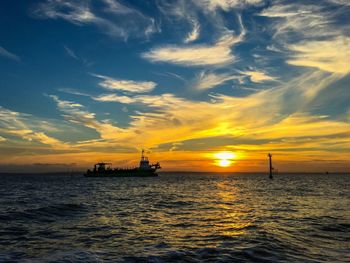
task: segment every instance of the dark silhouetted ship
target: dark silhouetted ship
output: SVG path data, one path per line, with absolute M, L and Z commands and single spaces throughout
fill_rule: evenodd
M 117 168 L 111 169 L 111 163 L 106 163 L 102 162 L 95 164 L 93 170 L 88 169 L 85 175 L 87 177 L 155 177 L 159 175 L 156 172 L 157 169 L 161 169 L 159 162 L 155 164 L 150 164 L 148 158 L 144 156 L 144 151 L 143 149 L 140 162 L 139 167 L 131 168 Z

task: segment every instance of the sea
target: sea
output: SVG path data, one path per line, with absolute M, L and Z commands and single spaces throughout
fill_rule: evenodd
M 173 173 L 161 173 L 157 178 L 86 178 L 81 175 L 53 174 L 14 174 L 0 175 L 0 262 L 268 262 L 350 262 L 350 174 L 279 174 L 272 180 L 265 174 Z

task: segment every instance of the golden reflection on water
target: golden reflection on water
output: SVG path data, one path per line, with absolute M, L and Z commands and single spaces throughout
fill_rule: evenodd
M 111 234 L 109 240 L 113 243 L 123 240 L 123 246 L 133 246 L 134 243 L 144 239 L 145 245 L 149 244 L 151 246 L 155 241 L 185 248 L 212 247 L 217 246 L 224 242 L 232 241 L 234 237 L 245 235 L 249 231 L 249 227 L 254 224 L 254 218 L 251 214 L 252 209 L 246 205 L 242 191 L 234 180 L 212 180 L 208 190 L 208 181 L 204 189 L 200 183 L 197 185 L 191 185 L 191 192 L 186 189 L 161 189 L 168 194 L 163 194 L 158 200 L 152 193 L 152 202 L 147 202 L 137 201 L 137 197 L 134 197 L 135 201 L 132 208 L 128 207 L 124 210 L 114 213 L 108 210 L 111 204 L 106 203 L 104 208 L 94 220 L 99 226 L 106 226 L 106 235 Z M 110 209 L 113 210 L 117 207 L 111 206 Z M 143 193 L 142 198 L 147 194 Z
M 230 236 L 236 236 L 246 234 L 247 230 L 249 226 L 253 225 L 254 221 L 249 214 L 249 207 L 247 207 L 246 202 L 242 202 L 242 196 L 240 196 L 240 191 L 234 183 L 230 184 L 227 182 L 217 182 L 218 196 L 219 200 L 222 202 L 218 204 L 219 209 L 222 213 L 221 217 L 221 221 L 216 225 L 217 231 L 221 232 L 223 235 Z

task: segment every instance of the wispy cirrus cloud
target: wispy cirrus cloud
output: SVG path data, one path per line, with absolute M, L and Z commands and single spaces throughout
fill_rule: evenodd
M 9 59 L 19 62 L 21 60 L 20 57 L 13 53 L 12 53 L 4 48 L 0 46 L 0 56 L 2 56 Z
M 94 74 L 92 75 L 96 77 L 102 79 L 102 80 L 103 81 L 99 82 L 99 86 L 109 90 L 117 90 L 125 92 L 136 93 L 144 93 L 152 91 L 157 85 L 155 82 L 149 81 L 141 81 L 127 80 L 117 79 L 109 77 L 102 75 Z
M 64 93 L 75 95 L 82 96 L 90 97 L 90 95 L 84 92 L 69 88 L 61 88 L 57 90 Z
M 321 70 L 342 74 L 346 74 L 350 72 L 350 37 L 341 36 L 325 40 L 305 41 L 299 42 L 298 44 L 290 45 L 289 48 L 290 50 L 295 51 L 291 58 L 287 60 L 287 63 L 298 66 L 311 67 L 319 68 Z
M 96 97 L 90 97 L 96 101 L 105 102 L 116 102 L 126 104 L 143 104 L 151 108 L 168 108 L 181 107 L 181 103 L 185 102 L 185 99 L 177 97 L 174 94 L 168 93 L 157 95 L 147 95 L 125 96 L 121 96 L 114 94 L 103 94 Z
M 80 60 L 79 59 L 78 57 L 72 49 L 65 45 L 62 47 L 64 47 L 64 51 L 65 50 L 67 55 L 76 60 Z
M 234 45 L 241 42 L 244 38 L 246 31 L 244 27 L 240 15 L 238 19 L 241 29 L 240 35 L 234 35 L 232 31 L 227 30 L 224 34 L 214 45 L 200 44 L 195 45 L 175 46 L 176 45 L 155 48 L 142 54 L 142 57 L 153 62 L 164 62 L 186 66 L 222 66 L 230 64 L 235 61 L 235 57 L 231 50 Z
M 193 88 L 200 90 L 204 90 L 211 89 L 218 86 L 223 84 L 228 81 L 233 80 L 237 80 L 241 83 L 244 82 L 244 76 L 248 76 L 252 82 L 257 83 L 261 83 L 267 81 L 272 81 L 276 80 L 276 78 L 268 75 L 268 74 L 262 71 L 254 70 L 250 70 L 246 71 L 238 71 L 234 73 L 217 73 L 213 72 L 201 71 L 196 77 L 193 83 Z
M 47 135 L 47 134 L 40 130 L 46 124 L 45 122 L 37 123 L 34 125 L 30 125 L 32 117 L 31 115 L 25 114 L 7 109 L 0 106 L 0 133 L 6 134 L 12 136 L 16 136 L 26 141 L 39 143 L 43 144 L 48 145 L 55 148 L 65 149 L 69 146 L 61 141 L 57 139 Z M 35 131 L 32 126 L 37 126 Z
M 108 122 L 107 120 L 103 121 L 97 120 L 95 113 L 90 112 L 86 110 L 84 106 L 78 103 L 73 102 L 65 100 L 61 100 L 58 96 L 54 95 L 48 96 L 53 99 L 57 104 L 58 109 L 63 113 L 63 117 L 68 121 L 75 124 L 82 125 L 89 128 L 96 130 L 100 135 L 102 139 L 108 140 L 112 140 L 118 137 L 119 134 L 122 130 Z
M 188 34 L 184 40 L 185 43 L 189 43 L 194 41 L 198 39 L 200 32 L 200 25 L 198 21 L 193 19 L 191 20 L 192 26 L 192 31 L 188 33 Z
M 341 74 L 347 74 L 350 70 L 347 62 L 350 58 L 349 48 L 350 46 L 350 38 L 349 33 L 344 24 L 341 17 L 349 11 L 346 7 L 339 9 L 335 12 L 331 12 L 327 6 L 330 2 L 344 5 L 343 1 L 333 0 L 316 4 L 310 3 L 301 4 L 298 2 L 281 1 L 263 10 L 260 15 L 265 16 L 270 18 L 272 22 L 270 29 L 272 31 L 275 42 L 282 46 L 287 53 L 286 60 L 288 64 L 297 66 L 318 68 L 320 70 Z
M 137 100 L 135 98 L 127 96 L 121 96 L 114 94 L 103 94 L 96 97 L 92 97 L 94 100 L 102 102 L 119 102 L 124 104 L 128 104 L 135 103 Z
M 341 5 L 349 6 L 350 4 L 350 2 L 347 0 L 328 0 L 332 3 L 333 3 Z
M 231 52 L 230 46 L 226 45 L 216 45 L 212 46 L 202 45 L 194 45 L 196 46 L 184 47 L 171 46 L 156 48 L 151 50 L 143 54 L 142 57 L 153 62 L 164 62 L 187 66 L 209 66 L 226 65 L 231 63 L 234 61 L 234 57 Z
M 305 5 L 297 3 L 291 3 L 287 1 L 282 1 L 263 10 L 260 14 L 260 16 L 270 17 L 272 22 L 269 28 L 273 30 L 273 34 L 274 38 L 280 41 L 297 41 L 301 38 L 304 37 L 309 39 L 313 37 L 337 35 L 337 32 L 333 30 L 329 32 L 329 26 L 333 20 L 332 15 L 327 12 L 323 12 L 322 5 L 317 5 L 311 4 Z
M 88 1 L 67 1 L 51 0 L 47 0 L 49 1 L 42 2 L 33 7 L 32 12 L 35 15 L 40 18 L 63 19 L 68 21 L 74 24 L 80 25 L 90 23 L 99 23 L 99 18 L 93 13 L 91 9 Z
M 240 72 L 243 74 L 249 77 L 251 81 L 257 83 L 261 83 L 267 81 L 272 81 L 276 80 L 276 78 L 268 75 L 268 74 L 262 71 L 252 70 L 254 71 L 246 71 Z
M 196 77 L 196 78 L 193 85 L 195 89 L 201 90 L 205 90 L 213 88 L 222 84 L 230 80 L 239 79 L 242 77 L 235 75 L 227 73 L 215 73 L 211 72 L 201 71 Z
M 221 9 L 227 11 L 231 9 L 238 8 L 240 8 L 251 5 L 254 6 L 263 4 L 266 1 L 262 0 L 193 0 L 195 4 L 209 11 L 216 11 L 217 9 Z
M 73 59 L 79 62 L 83 65 L 88 67 L 93 65 L 95 63 L 93 62 L 88 60 L 83 57 L 79 56 L 74 50 L 66 45 L 63 45 L 64 50 L 67 55 L 68 56 Z
M 49 97 L 53 99 L 56 102 L 59 109 L 64 111 L 66 113 L 70 113 L 68 114 L 74 116 L 78 116 L 82 119 L 94 119 L 96 114 L 88 112 L 84 110 L 81 110 L 85 107 L 83 105 L 69 101 L 65 100 L 60 100 L 58 96 L 54 95 L 49 95 Z M 72 120 L 73 122 L 75 121 L 73 120 Z
M 73 1 L 47 0 L 44 2 L 34 5 L 30 12 L 34 15 L 34 17 L 46 19 L 62 19 L 79 26 L 91 24 L 91 25 L 95 25 L 112 37 L 116 37 L 126 39 L 131 36 L 136 37 L 148 37 L 152 34 L 159 31 L 154 19 L 143 14 L 136 9 L 129 6 L 124 5 L 117 1 L 109 0 L 99 0 L 99 8 L 93 7 L 90 1 L 86 0 Z

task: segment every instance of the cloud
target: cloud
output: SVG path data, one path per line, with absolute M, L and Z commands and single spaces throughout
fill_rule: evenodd
M 241 78 L 240 77 L 225 73 L 223 74 L 218 74 L 210 72 L 202 71 L 197 76 L 194 84 L 194 88 L 200 90 L 205 90 L 213 88 L 226 82 L 230 80 L 237 79 Z
M 176 95 L 169 93 L 164 93 L 166 94 L 154 95 L 153 96 L 147 95 L 137 96 L 133 98 L 135 98 L 137 103 L 141 103 L 146 105 L 150 107 L 156 108 L 171 109 L 176 109 L 181 108 L 182 104 L 186 102 L 186 99 L 178 97 Z
M 339 5 L 343 5 L 347 6 L 350 5 L 350 2 L 347 0 L 328 0 L 332 3 L 339 4 Z
M 129 35 L 131 34 L 144 36 L 148 38 L 152 34 L 162 31 L 161 30 L 156 23 L 154 18 L 148 17 L 138 10 L 134 8 L 121 4 L 118 0 L 101 0 L 108 6 L 103 10 L 107 13 L 110 13 L 118 16 L 121 19 L 113 20 L 114 24 L 118 24 L 123 31 L 124 29 L 124 34 Z
M 123 129 L 122 135 L 118 137 L 121 141 L 134 143 L 152 147 L 160 144 L 178 142 L 193 139 L 201 139 L 219 136 L 245 137 L 251 140 L 258 138 L 278 139 L 290 137 L 299 138 L 306 136 L 330 135 L 349 130 L 349 124 L 344 122 L 328 120 L 307 114 L 310 104 L 321 90 L 328 88 L 339 79 L 340 75 L 314 71 L 305 74 L 276 88 L 257 92 L 245 97 L 234 97 L 220 94 L 212 95 L 213 99 L 211 102 L 189 100 L 172 94 L 133 96 L 128 103 L 142 104 L 156 110 L 148 110 L 148 112 L 138 112 L 130 117 L 132 121 L 127 128 Z M 327 123 L 329 129 L 325 127 L 322 131 L 317 130 Z M 271 132 L 270 127 L 274 127 L 275 133 L 270 137 Z M 296 125 L 296 132 L 291 132 L 292 125 Z M 138 137 L 140 131 L 143 135 L 141 142 Z
M 247 71 L 243 72 L 240 72 L 243 74 L 249 76 L 251 81 L 257 83 L 261 83 L 265 81 L 272 81 L 276 80 L 276 78 L 268 75 L 264 72 L 260 71 Z
M 67 55 L 75 60 L 79 62 L 83 65 L 87 67 L 91 66 L 95 63 L 84 58 L 77 55 L 74 50 L 65 45 L 63 45 L 63 47 Z
M 281 52 L 283 51 L 274 45 L 270 45 L 266 47 L 267 50 L 275 52 Z
M 184 82 L 188 81 L 187 80 L 181 76 L 177 74 L 170 72 L 166 72 L 162 73 L 158 72 L 155 72 L 154 74 L 162 76 L 164 76 L 178 79 Z
M 135 93 L 143 93 L 152 91 L 156 86 L 157 85 L 155 82 L 149 81 L 140 81 L 126 80 L 116 79 L 109 77 L 106 76 L 93 74 L 93 76 L 94 76 L 99 78 L 103 80 L 98 84 L 102 87 L 109 90 L 118 90 L 126 92 Z
M 227 11 L 231 10 L 229 9 L 240 8 L 245 7 L 251 5 L 259 5 L 265 2 L 262 0 L 194 0 L 194 4 L 195 3 L 201 7 L 209 11 L 216 11 L 216 9 L 221 9 Z
M 94 15 L 90 8 L 88 1 L 67 1 L 53 0 L 49 0 L 39 4 L 32 10 L 34 14 L 41 18 L 47 18 L 56 19 L 58 18 L 66 20 L 74 24 L 80 25 L 87 23 L 98 23 L 99 18 Z
M 64 100 L 60 100 L 58 96 L 54 95 L 49 95 L 49 97 L 53 99 L 57 104 L 57 107 L 67 115 L 62 115 L 69 121 L 75 123 L 80 123 L 81 121 L 85 121 L 94 120 L 96 115 L 85 110 L 84 111 L 84 106 L 78 103 L 76 103 L 69 101 Z
M 275 44 L 277 43 L 284 44 L 294 44 L 303 41 L 319 41 L 348 35 L 347 23 L 344 19 L 349 11 L 347 7 L 339 7 L 330 6 L 328 2 L 333 2 L 333 0 L 329 1 L 323 1 L 316 4 L 311 2 L 303 4 L 296 2 L 280 1 L 261 11 L 259 15 L 271 18 L 270 19 L 268 30 L 272 30 Z
M 217 74 L 217 73 L 203 71 L 198 74 L 193 84 L 193 88 L 200 90 L 205 90 L 213 88 L 231 80 L 237 80 L 240 82 L 244 81 L 243 80 L 243 75 L 249 76 L 250 80 L 253 82 L 257 83 L 261 83 L 265 81 L 272 81 L 277 79 L 273 77 L 266 74 L 265 72 L 259 71 L 254 70 L 255 71 L 241 71 L 237 72 L 240 74 L 224 73 Z
M 337 19 L 337 12 L 329 12 L 329 8 L 325 7 L 326 2 L 315 4 L 310 3 L 308 4 L 290 3 L 282 1 L 263 10 L 260 14 L 262 16 L 269 17 L 270 21 L 268 29 L 273 33 L 273 37 L 275 44 L 278 43 L 282 46 L 293 43 L 296 43 L 301 40 L 307 40 L 318 39 L 321 37 L 333 37 L 341 34 L 342 26 L 335 26 Z
M 156 26 L 154 19 L 142 14 L 141 12 L 131 7 L 126 6 L 117 1 L 107 0 L 100 0 L 99 6 L 94 8 L 90 1 L 86 0 L 76 1 L 47 0 L 36 5 L 32 8 L 31 12 L 35 17 L 45 19 L 62 19 L 79 26 L 91 24 L 95 25 L 101 29 L 101 31 L 111 36 L 126 39 L 131 36 L 136 37 L 147 37 L 152 34 L 159 31 L 159 30 Z
M 96 130 L 100 135 L 102 139 L 107 140 L 111 140 L 116 139 L 123 130 L 116 127 L 111 124 L 107 121 L 100 121 L 96 119 L 95 113 L 90 112 L 86 110 L 84 106 L 78 103 L 73 102 L 59 99 L 59 97 L 54 95 L 49 95 L 57 104 L 58 109 L 63 112 L 63 117 L 68 121 L 75 124 L 82 125 L 89 128 Z
M 20 57 L 10 52 L 4 48 L 0 46 L 0 56 L 2 56 L 9 59 L 19 62 L 21 60 Z
M 86 93 L 82 92 L 81 91 L 69 88 L 61 88 L 57 90 L 64 93 L 75 95 L 82 96 L 90 97 L 90 95 Z
M 169 151 L 173 151 L 178 150 L 179 147 L 183 145 L 183 143 L 181 142 L 174 142 L 173 141 L 172 146 L 169 150 Z
M 142 54 L 142 57 L 153 62 L 164 62 L 187 66 L 221 66 L 233 63 L 235 61 L 235 57 L 232 53 L 231 48 L 235 45 L 243 41 L 246 31 L 239 16 L 238 17 L 241 29 L 240 34 L 236 36 L 230 31 L 226 31 L 224 35 L 213 45 L 200 44 L 196 45 L 176 46 L 168 46 L 155 48 Z
M 299 5 L 295 4 L 289 4 L 279 5 L 277 4 L 263 10 L 260 14 L 261 16 L 270 17 L 282 17 L 282 18 L 306 15 L 311 15 L 312 13 L 312 6 Z M 319 10 L 318 7 L 317 10 Z
M 73 50 L 68 47 L 64 45 L 65 46 L 63 46 L 67 54 L 67 55 L 76 60 L 79 60 L 78 56 L 77 56 Z
M 309 3 L 305 4 L 291 3 L 283 1 L 269 7 L 263 10 L 260 15 L 271 18 L 271 24 L 270 28 L 273 32 L 274 45 L 280 46 L 287 56 L 286 62 L 291 65 L 316 68 L 325 71 L 342 74 L 347 74 L 350 70 L 348 63 L 350 56 L 349 50 L 350 44 L 349 32 L 345 25 L 343 17 L 348 11 L 346 7 L 339 7 L 331 12 L 329 2 L 337 2 L 342 5 L 342 1 L 334 0 L 315 4 Z
M 37 142 L 48 145 L 55 148 L 62 148 L 62 149 L 67 147 L 67 145 L 59 140 L 49 136 L 41 131 L 33 130 L 30 124 L 31 120 L 33 117 L 27 114 L 24 114 L 0 107 L 0 132 L 10 135 L 16 136 L 21 138 L 24 140 L 32 142 Z M 38 128 L 42 125 L 34 125 Z
M 125 104 L 135 103 L 136 101 L 137 100 L 131 97 L 125 96 L 119 96 L 115 94 L 102 94 L 102 95 L 95 97 L 93 97 L 94 100 L 102 102 L 119 102 Z
M 202 66 L 225 65 L 234 62 L 234 57 L 231 53 L 231 50 L 229 46 L 225 46 L 217 45 L 213 46 L 201 45 L 196 45 L 189 47 L 182 47 L 170 46 L 153 49 L 148 52 L 143 54 L 142 57 L 149 60 L 153 62 L 166 62 L 180 65 L 189 66 Z
M 184 40 L 185 43 L 189 43 L 194 41 L 198 39 L 200 31 L 200 26 L 198 22 L 199 21 L 193 20 L 191 20 L 192 22 L 193 27 L 191 33 L 190 31 Z
M 28 140 L 36 140 L 44 144 L 55 146 L 60 146 L 61 148 L 64 144 L 59 140 L 55 138 L 49 136 L 42 132 L 32 132 L 34 133 L 27 134 L 23 137 L 27 137 Z
M 174 94 L 166 93 L 165 94 L 155 95 L 140 95 L 129 97 L 131 96 L 119 96 L 115 94 L 103 94 L 99 96 L 91 98 L 95 100 L 102 102 L 116 102 L 126 104 L 143 104 L 148 106 L 152 108 L 168 108 L 181 107 L 181 102 L 182 104 L 185 100 L 181 98 L 176 97 Z
M 304 41 L 297 43 L 299 44 L 290 45 L 289 49 L 295 52 L 287 62 L 292 65 L 318 68 L 321 70 L 342 74 L 346 74 L 350 72 L 350 38 L 343 36 L 327 40 L 313 41 Z
M 106 10 L 108 12 L 114 13 L 117 14 L 132 14 L 136 12 L 138 12 L 137 11 L 126 6 L 122 4 L 115 0 L 105 0 L 101 1 L 103 2 L 107 5 Z

